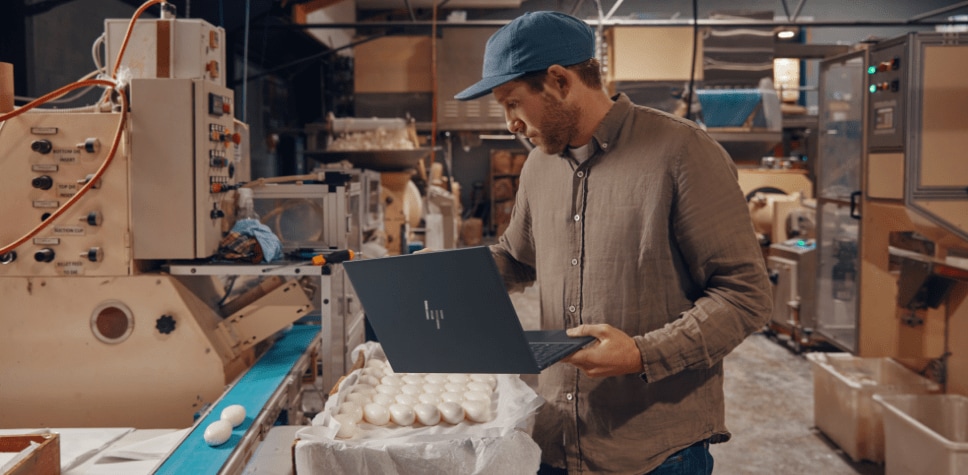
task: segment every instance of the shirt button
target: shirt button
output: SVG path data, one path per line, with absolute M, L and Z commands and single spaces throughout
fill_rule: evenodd
M 584 172 L 583 171 L 579 171 L 576 173 L 577 177 L 582 178 L 584 176 Z
M 574 266 L 578 264 L 578 260 L 576 259 L 572 259 L 571 262 L 572 265 Z
M 568 401 L 572 401 L 574 398 L 573 394 L 572 393 L 568 393 L 566 394 L 566 398 Z
M 576 214 L 573 218 L 576 222 L 580 221 L 581 218 L 580 215 Z
M 602 149 L 607 149 L 609 145 L 607 142 L 605 142 L 601 144 Z
M 573 305 L 568 307 L 569 312 L 575 313 L 574 312 L 576 311 L 576 307 Z

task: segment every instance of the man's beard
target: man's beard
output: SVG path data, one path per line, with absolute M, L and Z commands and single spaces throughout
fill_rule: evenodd
M 540 142 L 539 147 L 549 154 L 559 154 L 563 152 L 577 132 L 580 112 L 580 107 L 566 104 L 550 95 L 545 95 L 543 116 L 538 130 L 540 134 Z

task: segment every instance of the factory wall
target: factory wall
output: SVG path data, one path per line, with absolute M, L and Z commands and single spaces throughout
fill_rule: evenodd
M 103 30 L 103 19 L 131 17 L 135 3 L 118 0 L 74 0 L 25 19 L 26 89 L 18 88 L 17 95 L 38 96 L 70 82 L 92 71 L 91 46 Z M 280 151 L 298 150 L 303 144 L 284 142 L 291 138 L 283 134 L 279 143 L 272 118 L 264 115 L 274 113 L 267 92 L 288 86 L 285 80 L 260 79 L 250 82 L 247 91 L 247 121 L 252 126 L 253 176 L 281 174 L 285 171 L 295 171 L 290 158 L 280 157 Z M 874 1 L 805 0 L 798 18 L 817 20 L 875 22 L 879 20 L 904 20 L 915 15 L 957 3 L 951 0 L 926 0 L 915 2 L 906 0 Z M 517 142 L 484 140 L 479 146 L 464 147 L 460 140 L 455 140 L 453 174 L 463 186 L 462 200 L 466 208 L 470 203 L 470 194 L 474 182 L 487 182 L 490 150 L 500 148 L 523 148 Z M 692 0 L 627 0 L 616 9 L 613 16 L 646 19 L 689 18 L 692 14 Z M 865 27 L 811 28 L 806 35 L 807 42 L 822 44 L 850 44 L 876 37 L 892 37 L 916 28 Z M 733 11 L 772 11 L 778 19 L 786 17 L 783 2 L 776 0 L 699 0 L 699 18 L 708 17 L 712 12 Z M 567 10 L 571 5 L 564 6 L 559 0 L 527 0 L 520 9 L 476 10 L 469 19 L 495 20 L 512 18 L 524 11 L 548 9 Z M 222 1 L 207 5 L 188 2 L 190 16 L 200 16 L 204 9 L 218 8 L 229 25 L 229 34 L 239 34 L 241 2 Z M 817 61 L 805 61 L 805 81 L 808 86 L 817 84 Z M 594 17 L 599 14 L 594 2 L 582 2 L 574 14 L 585 17 Z M 227 66 L 236 81 L 240 78 L 239 59 L 234 59 Z M 271 3 L 267 0 L 252 1 L 253 7 L 265 12 Z M 816 94 L 807 93 L 805 103 L 808 108 L 816 105 Z M 801 1 L 787 0 L 791 13 Z M 237 101 L 242 101 L 241 87 L 235 86 Z M 250 64 L 250 72 L 259 70 L 259 64 Z M 603 8 L 610 9 L 614 2 L 605 2 Z M 288 120 L 281 127 L 292 127 L 292 120 Z M 177 14 L 185 16 L 185 7 Z M 37 3 L 27 0 L 26 6 Z M 320 111 L 319 117 L 324 116 L 326 111 Z M 281 142 L 283 150 L 276 148 Z

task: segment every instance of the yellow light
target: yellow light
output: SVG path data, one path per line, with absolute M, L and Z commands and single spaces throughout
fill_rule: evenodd
M 794 37 L 795 36 L 795 32 L 791 30 L 783 30 L 777 33 L 777 37 L 781 39 L 790 39 Z

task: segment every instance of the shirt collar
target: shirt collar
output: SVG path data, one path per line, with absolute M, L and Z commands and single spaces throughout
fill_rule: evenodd
M 607 150 L 618 138 L 623 123 L 628 115 L 633 110 L 633 105 L 631 101 L 625 93 L 620 93 L 612 98 L 614 102 L 612 106 L 599 124 L 594 132 L 590 143 L 591 147 L 589 158 L 594 157 L 602 151 Z M 558 156 L 570 161 L 574 161 L 567 149 Z

